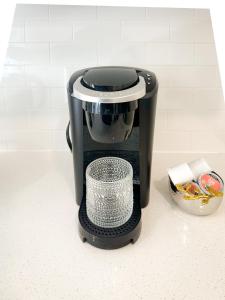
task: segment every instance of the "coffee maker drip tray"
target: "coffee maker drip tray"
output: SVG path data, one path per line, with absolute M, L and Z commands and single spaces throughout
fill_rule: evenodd
M 87 242 L 99 248 L 106 249 L 116 249 L 126 245 L 130 243 L 135 243 L 138 238 L 140 234 L 141 228 L 141 214 L 140 199 L 139 201 L 140 194 L 139 185 L 133 185 L 134 191 L 133 189 L 134 195 L 133 211 L 129 220 L 121 226 L 112 228 L 106 228 L 100 227 L 92 223 L 89 219 L 87 215 L 86 206 L 86 200 L 84 195 L 84 197 L 81 203 L 79 211 L 79 231 L 81 238 L 83 242 Z M 83 194 L 86 195 L 85 189 Z

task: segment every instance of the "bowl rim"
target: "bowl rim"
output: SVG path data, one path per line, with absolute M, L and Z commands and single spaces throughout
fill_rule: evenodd
M 87 179 L 93 182 L 100 184 L 112 186 L 113 185 L 117 185 L 122 183 L 130 179 L 133 181 L 133 168 L 130 162 L 122 158 L 114 156 L 105 156 L 96 159 L 90 162 L 87 167 L 85 172 L 86 178 L 86 185 L 87 183 Z M 129 172 L 122 178 L 117 180 L 111 181 L 98 180 L 94 178 L 90 175 L 90 171 L 93 164 L 97 162 L 102 160 L 103 159 L 114 159 L 122 162 L 126 164 L 129 170 Z

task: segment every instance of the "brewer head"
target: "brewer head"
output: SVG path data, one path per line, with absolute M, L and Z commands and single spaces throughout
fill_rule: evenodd
M 117 143 L 125 141 L 129 136 L 132 130 L 135 111 L 138 106 L 138 100 L 146 94 L 146 87 L 144 78 L 138 75 L 135 69 L 123 67 L 100 67 L 86 70 L 86 72 L 75 81 L 73 88 L 73 97 L 82 100 L 82 106 L 84 110 L 87 124 L 89 132 L 93 140 L 103 143 Z

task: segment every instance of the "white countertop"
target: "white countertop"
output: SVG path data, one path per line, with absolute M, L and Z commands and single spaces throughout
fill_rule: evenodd
M 71 154 L 66 152 L 0 152 L 0 175 L 1 181 L 0 196 L 0 300 L 53 300 L 64 299 L 68 300 L 117 299 L 125 300 L 148 299 L 154 300 L 164 299 L 219 300 L 225 298 L 225 207 L 224 202 L 215 214 L 205 217 L 196 217 L 182 212 L 170 199 L 167 188 L 166 169 L 175 164 L 201 157 L 199 154 L 154 154 L 153 164 L 150 205 L 143 210 L 141 236 L 136 243 L 117 250 L 100 250 L 86 243 L 82 243 L 78 235 L 77 228 L 78 219 L 77 215 L 78 209 L 73 196 L 73 175 Z M 204 156 L 212 167 L 225 179 L 225 155 L 209 154 Z

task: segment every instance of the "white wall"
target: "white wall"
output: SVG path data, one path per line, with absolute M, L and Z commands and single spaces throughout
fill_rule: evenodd
M 18 5 L 16 11 L 9 45 L 6 58 L 3 78 L 0 84 L 0 150 L 62 150 L 67 149 L 65 138 L 65 129 L 68 119 L 67 101 L 65 91 L 65 87 L 70 74 L 80 68 L 99 65 L 126 65 L 142 67 L 154 71 L 159 79 L 159 89 L 154 150 L 158 152 L 225 152 L 225 109 L 218 69 L 209 10 L 180 9 L 89 7 L 34 5 Z

